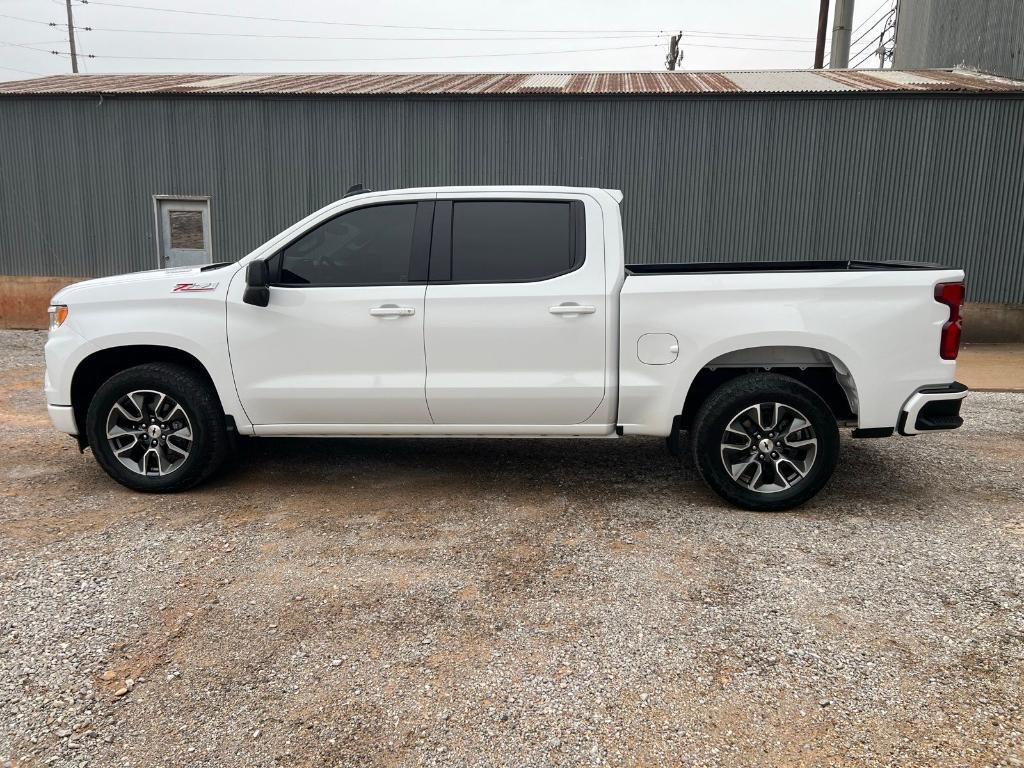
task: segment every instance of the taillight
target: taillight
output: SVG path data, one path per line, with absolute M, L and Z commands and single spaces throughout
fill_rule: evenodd
M 961 281 L 956 283 L 940 283 L 935 286 L 934 297 L 936 301 L 949 306 L 949 319 L 943 324 L 940 342 L 940 355 L 943 360 L 956 360 L 960 344 L 962 325 L 961 311 L 964 295 L 964 285 Z

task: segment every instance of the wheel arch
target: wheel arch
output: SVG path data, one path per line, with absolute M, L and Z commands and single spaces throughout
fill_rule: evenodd
M 101 385 L 117 373 L 142 364 L 159 362 L 177 364 L 190 369 L 202 377 L 214 393 L 223 411 L 224 405 L 217 387 L 207 367 L 194 355 L 179 348 L 161 345 L 139 344 L 104 348 L 88 355 L 76 366 L 71 383 L 71 402 L 76 422 L 79 426 L 78 439 L 81 447 L 88 445 L 88 438 L 84 427 L 90 402 Z
M 854 377 L 846 363 L 832 352 L 813 346 L 788 344 L 784 345 L 765 345 L 737 348 L 719 354 L 700 367 L 692 380 L 676 417 L 674 429 L 689 429 L 697 411 L 710 393 L 726 382 L 748 373 L 766 370 L 788 376 L 806 385 L 822 397 L 839 422 L 855 421 L 859 410 L 859 397 Z

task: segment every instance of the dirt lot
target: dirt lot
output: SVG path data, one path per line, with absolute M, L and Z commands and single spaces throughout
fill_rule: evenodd
M 170 497 L 138 496 L 116 485 L 47 422 L 40 393 L 42 333 L 0 331 L 0 765 L 183 766 L 458 765 L 1023 765 L 1024 741 L 1024 394 L 975 394 L 966 405 L 967 426 L 958 433 L 924 438 L 845 442 L 837 477 L 816 502 L 796 514 L 760 515 L 728 509 L 665 452 L 661 440 L 581 441 L 254 441 L 232 471 L 196 492 Z

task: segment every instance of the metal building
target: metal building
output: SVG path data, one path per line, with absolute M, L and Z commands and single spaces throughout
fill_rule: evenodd
M 960 71 L 859 71 L 493 75 L 75 75 L 0 83 L 0 271 L 8 304 L 37 301 L 15 285 L 29 276 L 77 277 L 109 274 L 192 260 L 235 260 L 299 218 L 340 196 L 356 181 L 377 189 L 448 184 L 554 184 L 602 186 L 623 189 L 626 247 L 634 262 L 833 258 L 906 259 L 942 262 L 969 270 L 969 301 L 1024 304 L 1024 149 L 1024 83 Z
M 901 69 L 959 67 L 1024 80 L 1024 1 L 1011 0 L 899 0 L 894 66 Z

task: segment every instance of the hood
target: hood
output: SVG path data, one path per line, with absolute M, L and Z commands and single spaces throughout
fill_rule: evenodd
M 166 282 L 170 285 L 180 283 L 194 283 L 199 284 L 218 281 L 223 278 L 225 272 L 228 268 L 237 266 L 237 263 L 222 263 L 218 264 L 190 266 L 142 271 L 86 280 L 69 285 L 53 296 L 51 303 L 66 303 L 76 295 L 96 290 L 136 284 Z

